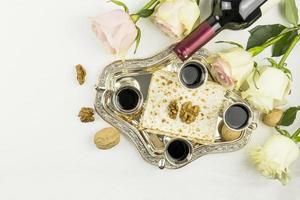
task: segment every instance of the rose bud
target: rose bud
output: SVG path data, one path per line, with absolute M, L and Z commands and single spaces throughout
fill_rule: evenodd
M 167 0 L 169 1 L 164 1 L 158 5 L 155 11 L 152 16 L 152 21 L 165 33 L 169 36 L 174 38 L 179 39 L 187 35 L 191 32 L 193 28 L 195 23 L 200 15 L 200 10 L 198 5 L 195 0 Z
M 289 168 L 292 163 L 299 157 L 299 148 L 295 142 L 291 139 L 282 135 L 274 135 L 267 140 L 267 141 L 262 147 L 258 147 L 254 149 L 250 152 L 250 158 L 253 163 L 258 171 L 268 178 L 277 179 L 283 183 L 281 184 L 286 184 L 290 181 L 289 172 Z
M 96 17 L 92 18 L 92 29 L 107 51 L 112 54 L 124 55 L 135 41 L 138 33 L 137 29 L 129 14 L 122 10 L 114 10 L 100 15 Z
M 267 66 L 260 68 L 259 72 L 253 72 L 251 76 L 247 79 L 248 89 L 242 93 L 242 97 L 255 107 L 260 111 L 264 113 L 268 113 L 276 107 L 286 104 L 286 98 L 290 92 L 291 85 L 291 81 L 285 73 L 279 69 L 272 67 Z
M 277 125 L 280 121 L 283 115 L 284 111 L 280 109 L 275 109 L 273 110 L 269 113 L 268 114 L 264 114 L 262 119 L 263 123 L 271 127 L 276 127 Z
M 221 52 L 208 58 L 208 60 L 211 65 L 210 71 L 215 79 L 222 85 L 228 89 L 232 89 L 234 88 L 239 89 L 253 70 L 254 65 L 254 61 L 250 53 L 242 48 L 238 47 L 234 47 Z
M 210 70 L 211 74 L 216 80 L 218 82 L 225 87 L 229 89 L 233 89 L 235 86 L 235 81 L 233 80 L 231 68 L 228 62 L 225 61 L 225 60 L 218 56 L 217 56 L 209 58 L 211 62 L 211 66 Z

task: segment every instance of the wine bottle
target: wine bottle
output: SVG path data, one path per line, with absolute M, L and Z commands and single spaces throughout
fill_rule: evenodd
M 258 19 L 262 16 L 262 12 L 265 8 L 269 7 L 273 0 L 213 0 L 212 5 L 212 12 L 210 16 L 205 20 L 190 34 L 180 42 L 174 47 L 174 51 L 181 60 L 184 61 L 186 60 L 215 36 L 220 32 L 225 29 L 238 30 L 245 29 L 251 25 Z
M 151 70 L 156 67 L 159 66 L 158 68 L 164 67 L 174 72 L 178 72 L 178 77 L 183 86 L 189 89 L 196 89 L 202 86 L 208 78 L 208 71 L 209 65 L 205 59 L 208 55 L 208 52 L 204 49 L 197 51 L 202 47 L 222 30 L 227 29 L 238 30 L 246 28 L 253 24 L 257 19 L 261 17 L 263 12 L 272 6 L 271 5 L 279 3 L 280 0 L 212 0 L 212 12 L 210 16 L 199 25 L 196 29 L 180 42 L 172 46 L 153 57 L 148 58 L 135 61 L 135 65 L 141 65 L 146 66 Z M 119 62 L 118 65 L 123 66 L 124 62 Z M 190 60 L 189 58 L 195 53 L 195 54 Z

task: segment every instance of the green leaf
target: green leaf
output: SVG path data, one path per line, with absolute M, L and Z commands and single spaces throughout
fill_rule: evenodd
M 295 0 L 284 0 L 284 13 L 287 20 L 287 21 L 295 26 L 297 26 L 299 21 L 298 10 L 297 6 L 295 2 Z
M 300 141 L 300 137 L 297 137 L 292 140 L 296 143 L 299 143 Z
M 125 3 L 122 2 L 117 0 L 110 0 L 111 2 L 119 6 L 123 7 L 125 12 L 129 13 L 129 10 Z
M 258 26 L 251 30 L 250 31 L 250 36 L 247 45 L 247 50 L 251 49 L 251 48 L 259 46 L 263 44 L 270 39 L 280 34 L 286 27 L 282 25 L 278 24 L 274 24 L 272 25 L 262 25 Z
M 135 48 L 134 53 L 136 53 L 139 45 L 140 43 L 141 36 L 141 32 L 140 28 L 136 26 L 138 32 L 136 38 L 136 44 Z
M 278 57 L 284 55 L 290 46 L 294 39 L 298 34 L 299 33 L 295 30 L 296 31 L 292 31 L 285 34 L 285 36 L 276 43 L 274 44 L 272 52 L 272 57 Z
M 275 128 L 279 134 L 280 133 L 282 135 L 290 138 L 291 137 L 288 131 L 286 130 L 280 129 L 277 125 Z
M 244 48 L 241 44 L 231 41 L 218 41 L 214 43 L 222 43 L 234 45 L 244 49 Z
M 143 18 L 146 18 L 152 15 L 155 9 L 154 8 L 152 9 L 148 9 L 142 10 L 136 14 Z
M 278 125 L 285 126 L 289 126 L 293 124 L 297 116 L 298 111 L 300 110 L 300 106 L 296 107 L 292 107 L 288 109 L 284 112 L 282 117 L 279 123 L 278 124 Z

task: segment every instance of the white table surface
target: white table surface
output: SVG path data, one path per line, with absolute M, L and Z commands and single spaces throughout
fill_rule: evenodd
M 78 121 L 77 114 L 81 106 L 93 106 L 95 94 L 93 87 L 102 68 L 116 59 L 106 54 L 90 29 L 90 22 L 88 18 L 116 7 L 101 0 L 9 0 L 0 2 L 0 54 L 1 68 L 0 89 L 1 93 L 0 116 L 0 200 L 7 200 L 110 200 L 135 199 L 140 200 L 167 199 L 178 200 L 183 199 L 254 200 L 293 200 L 300 199 L 300 158 L 292 167 L 292 182 L 284 188 L 279 182 L 267 180 L 255 171 L 247 159 L 247 152 L 255 145 L 262 144 L 273 131 L 263 125 L 254 133 L 251 142 L 242 150 L 232 153 L 206 156 L 179 170 L 160 170 L 144 161 L 130 142 L 123 137 L 117 147 L 107 151 L 100 151 L 93 144 L 94 132 L 109 125 L 98 117 L 95 123 L 83 124 Z M 129 53 L 128 58 L 147 57 L 170 45 L 172 41 L 163 35 L 146 19 L 138 23 L 143 31 L 140 48 L 136 55 Z M 300 100 L 300 63 L 299 56 L 300 46 L 298 46 L 288 61 L 295 78 L 289 105 L 300 105 Z M 226 31 L 220 34 L 215 40 L 234 40 L 245 45 L 248 34 L 246 30 L 238 32 Z M 76 83 L 74 66 L 79 63 L 87 68 L 87 83 L 81 87 Z M 284 22 L 280 16 L 278 10 L 274 9 L 255 24 L 260 24 Z M 139 8 L 145 1 L 125 1 L 132 10 Z M 208 0 L 203 0 L 202 17 L 206 17 L 209 11 Z M 221 49 L 225 46 L 211 42 L 206 46 L 211 50 Z M 300 121 L 298 118 L 297 123 L 299 128 Z

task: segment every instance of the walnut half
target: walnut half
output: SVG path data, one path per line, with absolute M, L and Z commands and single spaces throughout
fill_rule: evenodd
M 83 85 L 85 81 L 86 73 L 86 71 L 82 65 L 79 64 L 77 65 L 76 66 L 77 80 L 80 85 Z
M 78 115 L 79 119 L 80 117 L 81 122 L 85 123 L 89 122 L 93 122 L 95 120 L 94 115 L 94 110 L 92 108 L 84 107 L 82 108 L 81 109 Z
M 176 119 L 177 115 L 179 111 L 179 107 L 176 100 L 173 100 L 173 102 L 172 100 L 168 106 L 168 114 L 171 119 Z
M 195 121 L 197 116 L 198 116 L 200 111 L 200 107 L 196 105 L 194 106 L 193 107 L 192 102 L 188 101 L 190 102 L 184 102 L 186 103 L 182 104 L 182 107 L 180 111 L 180 115 L 179 115 L 182 122 L 189 124 Z

